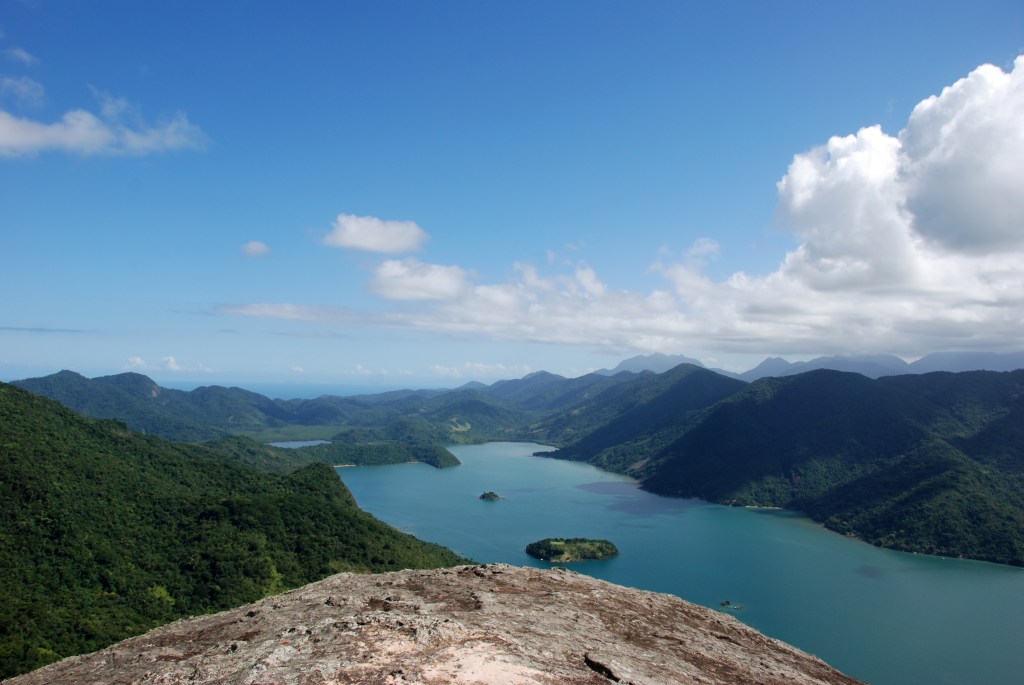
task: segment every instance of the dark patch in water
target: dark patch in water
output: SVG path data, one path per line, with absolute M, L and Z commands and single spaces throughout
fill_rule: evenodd
M 634 494 L 638 491 L 638 487 L 636 483 L 628 482 L 619 482 L 600 481 L 588 483 L 578 484 L 576 488 L 597 494 Z
M 870 578 L 881 578 L 886 574 L 883 570 L 876 566 L 864 564 L 857 567 L 856 572 L 860 575 Z
M 601 481 L 589 483 L 580 484 L 575 487 L 590 493 L 615 497 L 614 501 L 606 506 L 609 510 L 622 512 L 641 517 L 650 517 L 661 514 L 681 511 L 690 507 L 692 502 L 684 499 L 666 498 L 655 496 L 640 490 L 636 483 L 628 482 L 614 482 Z

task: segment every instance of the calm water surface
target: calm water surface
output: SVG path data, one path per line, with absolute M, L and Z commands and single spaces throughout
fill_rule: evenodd
M 443 544 L 476 561 L 547 567 L 522 551 L 529 542 L 546 537 L 594 537 L 611 539 L 620 549 L 620 556 L 609 561 L 573 563 L 572 569 L 621 584 L 672 594 L 717 609 L 725 599 L 744 608 L 729 612 L 762 631 L 819 656 L 847 674 L 877 685 L 1017 685 L 1024 681 L 1024 570 L 1004 566 L 887 551 L 831 533 L 805 518 L 783 511 L 730 508 L 691 500 L 663 498 L 641 491 L 633 480 L 583 464 L 532 457 L 543 446 L 521 443 L 450 447 L 463 465 L 443 470 L 420 464 L 337 469 L 365 511 L 422 539 Z M 480 494 L 491 489 L 506 499 L 494 503 L 478 500 Z

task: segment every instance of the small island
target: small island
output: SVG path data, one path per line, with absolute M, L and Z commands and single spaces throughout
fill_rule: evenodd
M 528 544 L 525 550 L 530 556 L 546 561 L 558 563 L 566 563 L 583 560 L 599 560 L 611 558 L 620 554 L 617 548 L 611 541 L 582 538 L 548 538 Z
M 486 501 L 495 501 L 499 500 L 503 498 L 496 493 L 492 491 L 488 491 L 480 495 L 479 499 Z

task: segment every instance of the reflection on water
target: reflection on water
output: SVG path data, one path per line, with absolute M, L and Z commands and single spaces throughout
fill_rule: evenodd
M 604 505 L 610 510 L 624 513 L 640 517 L 650 517 L 681 512 L 695 504 L 694 500 L 658 498 L 642 493 L 637 484 L 631 481 L 624 482 L 618 481 L 611 482 L 596 482 L 584 483 L 574 486 L 578 489 L 601 496 L 615 498 Z

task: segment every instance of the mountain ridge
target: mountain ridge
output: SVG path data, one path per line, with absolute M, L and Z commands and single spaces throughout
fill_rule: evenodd
M 1024 565 L 1024 421 L 1024 371 L 940 373 L 870 378 L 858 374 L 821 369 L 790 376 L 761 378 L 700 411 L 687 427 L 669 426 L 642 441 L 607 439 L 600 429 L 548 455 L 584 461 L 639 477 L 644 488 L 661 495 L 699 498 L 723 504 L 780 507 L 802 511 L 832 530 L 896 549 Z
M 313 425 L 310 412 L 285 429 L 335 441 L 331 445 L 303 449 L 302 455 L 331 461 L 330 455 L 363 455 L 371 464 L 431 459 L 436 466 L 454 465 L 443 445 L 505 440 L 538 442 L 553 447 L 539 455 L 583 461 L 640 479 L 646 489 L 663 495 L 697 497 L 725 504 L 783 507 L 801 511 L 836 531 L 898 549 L 1024 565 L 1024 427 L 1019 371 L 936 372 L 877 376 L 822 368 L 761 378 L 748 383 L 690 363 L 659 373 L 622 371 L 613 376 L 591 374 L 570 380 L 544 371 L 483 387 L 473 385 L 449 391 L 402 392 L 383 398 L 321 397 L 314 401 L 336 424 Z M 273 401 L 241 390 L 225 389 L 197 393 L 234 399 L 204 404 L 214 416 L 218 407 L 241 403 L 255 411 L 267 401 L 298 414 L 306 401 Z M 861 357 L 857 363 L 896 364 L 891 357 Z M 1015 356 L 1002 354 L 995 360 L 1012 366 Z M 139 377 L 127 381 L 153 392 Z M 216 427 L 226 432 L 235 424 L 221 421 Z M 71 375 L 76 388 L 84 381 Z M 282 422 L 281 414 L 266 420 Z

